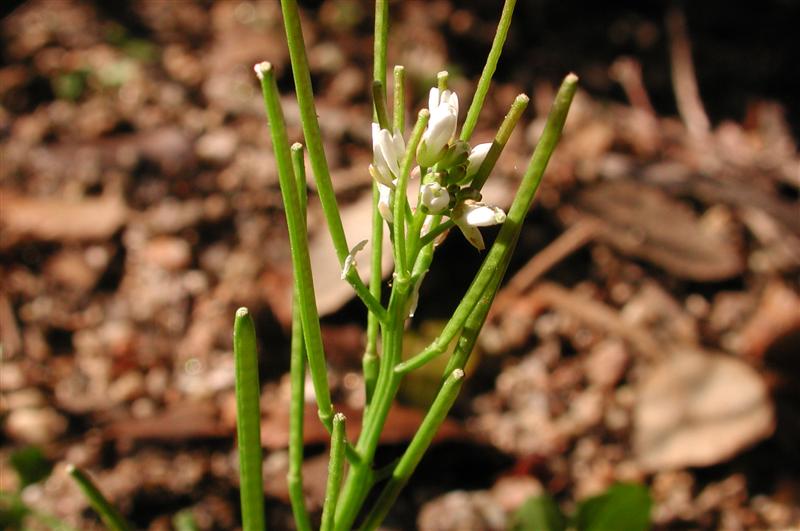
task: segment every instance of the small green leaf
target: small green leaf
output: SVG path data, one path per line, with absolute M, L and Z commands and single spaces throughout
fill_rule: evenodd
M 650 529 L 650 513 L 652 500 L 646 487 L 638 484 L 624 483 L 618 483 L 613 485 L 604 493 L 584 500 L 579 503 L 574 518 L 574 526 L 580 531 L 645 531 Z
M 548 494 L 542 494 L 542 495 L 531 497 L 517 510 L 513 517 L 510 529 L 513 531 L 564 531 L 566 528 L 566 519 L 555 500 Z
M 18 495 L 5 492 L 0 492 L 0 529 L 17 530 L 22 529 L 25 518 L 29 513 L 29 509 L 24 504 Z
M 173 525 L 176 531 L 197 531 L 199 529 L 195 520 L 191 509 L 184 509 L 174 515 L 173 520 Z
M 52 470 L 52 465 L 45 457 L 41 450 L 35 447 L 26 447 L 12 453 L 9 460 L 19 479 L 19 489 L 21 490 L 29 485 L 36 483 L 48 477 Z

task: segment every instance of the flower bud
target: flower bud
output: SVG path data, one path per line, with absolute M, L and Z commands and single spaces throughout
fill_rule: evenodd
M 426 183 L 421 186 L 421 204 L 428 209 L 429 213 L 434 214 L 439 214 L 449 206 L 450 196 L 447 189 L 435 182 L 430 183 Z
M 417 151 L 417 162 L 424 167 L 431 167 L 442 159 L 446 153 L 448 144 L 454 139 L 457 127 L 458 105 L 457 95 L 451 91 L 445 90 L 440 93 L 439 88 L 432 88 L 429 95 L 429 102 L 430 118 L 426 129 L 423 135 Z

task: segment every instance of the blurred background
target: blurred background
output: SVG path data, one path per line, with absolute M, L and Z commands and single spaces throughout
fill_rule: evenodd
M 788 529 L 800 524 L 800 217 L 800 75 L 794 46 L 800 3 L 788 0 L 735 4 L 719 1 L 594 3 L 521 0 L 474 140 L 489 141 L 517 93 L 528 93 L 532 102 L 484 191 L 490 203 L 509 206 L 559 82 L 569 70 L 580 75 L 582 86 L 484 333 L 461 398 L 385 527 L 428 530 L 503 529 L 526 498 L 548 491 L 566 511 L 617 481 L 644 483 L 650 491 L 655 529 Z M 231 337 L 233 311 L 247 305 L 256 319 L 260 343 L 267 508 L 273 529 L 292 529 L 286 488 L 290 271 L 288 244 L 274 160 L 252 64 L 269 59 L 277 70 L 292 141 L 302 140 L 278 1 L 129 1 L 34 0 L 0 5 L 0 346 L 0 527 L 14 528 L 19 503 L 88 530 L 102 528 L 63 470 L 68 461 L 84 468 L 139 529 L 171 529 L 172 514 L 188 509 L 202 530 L 239 527 Z M 361 0 L 301 1 L 319 118 L 349 241 L 360 241 L 369 220 L 372 4 Z M 485 0 L 391 1 L 389 63 L 406 65 L 409 116 L 423 105 L 438 70 L 447 69 L 464 113 L 489 49 L 502 2 Z M 335 401 L 356 433 L 364 398 L 360 369 L 365 320 L 333 258 L 311 182 L 312 256 Z M 483 257 L 454 232 L 439 250 L 410 330 L 409 355 L 436 335 L 475 273 Z M 415 431 L 442 368 L 413 372 L 390 416 L 378 459 L 385 463 L 398 456 Z M 314 415 L 308 414 L 305 473 L 310 507 L 320 510 L 326 477 L 327 436 Z

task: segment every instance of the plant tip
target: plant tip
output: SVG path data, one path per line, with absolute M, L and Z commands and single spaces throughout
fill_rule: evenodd
M 68 463 L 66 466 L 66 470 L 67 474 L 72 475 L 76 472 L 77 469 L 75 465 L 71 463 Z
M 403 65 L 395 65 L 394 68 L 394 72 L 396 73 L 403 72 L 405 68 Z
M 565 81 L 569 83 L 577 83 L 579 79 L 579 78 L 575 73 L 571 72 L 565 77 Z
M 452 374 L 452 375 L 455 380 L 459 380 L 463 378 L 465 374 L 463 370 L 461 369 L 455 369 Z
M 264 61 L 254 65 L 254 70 L 259 80 L 263 80 L 264 74 L 272 70 L 272 66 L 270 62 Z
M 240 307 L 236 312 L 236 317 L 239 318 L 245 317 L 249 314 L 249 310 L 245 307 Z
M 303 144 L 299 142 L 292 143 L 291 150 L 295 151 L 299 151 L 303 149 L 304 148 Z
M 524 93 L 520 93 L 515 99 L 515 102 L 520 103 L 525 103 L 529 102 L 530 99 L 528 95 Z
M 333 420 L 336 423 L 344 422 L 346 420 L 346 416 L 341 412 L 339 412 L 334 415 Z

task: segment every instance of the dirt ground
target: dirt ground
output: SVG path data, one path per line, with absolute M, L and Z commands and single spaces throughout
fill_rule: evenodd
M 651 489 L 655 529 L 796 529 L 800 524 L 800 253 L 800 75 L 791 52 L 800 12 L 796 3 L 775 0 L 744 8 L 717 1 L 688 4 L 626 2 L 619 8 L 539 0 L 521 2 L 475 140 L 488 141 L 517 93 L 526 92 L 533 101 L 484 191 L 491 202 L 508 208 L 561 76 L 574 69 L 582 81 L 561 143 L 551 163 L 455 409 L 386 523 L 385 529 L 459 530 L 503 529 L 524 499 L 547 490 L 565 509 L 618 481 L 643 482 Z M 102 528 L 63 470 L 68 461 L 86 469 L 137 528 L 165 531 L 177 510 L 191 509 L 201 529 L 234 529 L 239 526 L 231 329 L 235 308 L 247 305 L 256 319 L 260 343 L 267 507 L 272 529 L 292 529 L 286 488 L 290 271 L 288 243 L 274 160 L 252 64 L 269 59 L 277 70 L 292 141 L 301 138 L 278 2 L 32 0 L 2 5 L 0 85 L 0 491 L 16 488 L 8 457 L 16 449 L 35 444 L 56 465 L 49 479 L 24 490 L 24 501 L 86 530 Z M 301 1 L 320 122 L 350 242 L 368 224 L 372 5 L 360 0 Z M 500 16 L 498 1 L 392 1 L 389 63 L 407 66 L 409 113 L 421 107 L 437 71 L 447 69 L 465 110 Z M 310 182 L 312 252 L 335 402 L 356 430 L 364 397 L 360 371 L 365 319 L 332 259 L 319 205 Z M 458 301 L 483 258 L 454 232 L 439 250 L 410 330 L 414 345 L 432 336 Z M 413 373 L 389 419 L 377 460 L 389 463 L 412 437 L 441 368 Z M 308 504 L 319 512 L 326 484 L 327 437 L 313 414 L 306 417 Z

